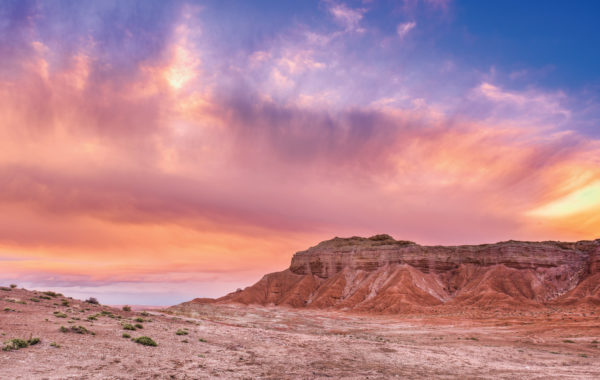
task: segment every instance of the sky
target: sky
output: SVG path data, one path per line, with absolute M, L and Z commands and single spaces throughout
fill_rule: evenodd
M 45 1 L 7 0 L 0 2 L 0 283 L 55 290 L 76 298 L 96 297 L 105 304 L 171 305 L 197 297 L 217 297 L 256 282 L 263 274 L 288 268 L 292 254 L 330 238 L 383 233 L 422 244 L 474 244 L 511 240 L 589 240 L 600 238 L 600 34 L 598 1 L 563 2 L 408 0 L 231 1 Z

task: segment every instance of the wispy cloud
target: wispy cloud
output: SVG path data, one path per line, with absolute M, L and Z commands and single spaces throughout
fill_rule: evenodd
M 416 22 L 412 21 L 410 22 L 409 22 L 398 24 L 396 30 L 399 37 L 401 38 L 405 37 L 408 33 L 416 27 Z

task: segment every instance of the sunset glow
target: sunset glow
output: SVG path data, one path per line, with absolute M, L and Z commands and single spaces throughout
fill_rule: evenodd
M 473 14 L 480 5 L 450 1 L 260 2 L 211 1 L 201 2 L 66 2 L 4 1 L 0 10 L 0 282 L 60 291 L 76 297 L 98 296 L 105 303 L 171 304 L 197 297 L 214 297 L 254 283 L 265 273 L 286 268 L 293 253 L 332 237 L 383 233 L 424 244 L 466 244 L 510 240 L 579 240 L 600 238 L 600 57 L 586 45 L 598 46 L 599 33 L 586 34 L 591 10 L 565 16 L 585 38 L 585 46 L 575 45 L 588 68 L 567 60 L 573 43 L 562 40 L 544 50 L 543 38 L 536 57 L 528 56 L 528 40 L 540 41 L 541 23 L 551 25 L 561 12 L 534 26 L 507 22 L 523 30 L 524 38 L 485 29 Z M 492 52 L 495 42 L 508 51 L 502 59 Z M 480 17 L 496 17 L 491 8 Z

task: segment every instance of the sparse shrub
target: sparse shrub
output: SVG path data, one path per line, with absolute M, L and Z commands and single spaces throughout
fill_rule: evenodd
M 54 312 L 55 317 L 60 318 L 66 318 L 67 316 L 67 314 L 60 312 Z
M 149 316 L 150 314 L 148 312 L 144 311 L 140 313 L 140 315 L 145 316 Z
M 127 333 L 123 333 L 122 336 L 124 338 L 131 338 L 131 335 Z
M 136 322 L 143 323 L 144 321 L 144 319 L 139 317 L 138 317 L 133 320 Z
M 0 287 L 0 290 L 5 291 L 10 291 L 13 289 L 6 287 Z
M 17 285 L 15 284 L 10 284 L 10 288 L 13 289 L 17 287 Z
M 147 346 L 157 346 L 157 343 L 152 339 L 146 336 L 143 336 L 133 339 L 134 342 Z
M 122 326 L 124 330 L 132 330 L 132 331 L 136 329 L 133 325 L 129 324 L 125 323 L 127 324 L 123 324 Z
M 578 356 L 581 357 L 586 358 L 589 356 L 586 354 L 579 354 Z
M 55 342 L 54 342 L 50 343 L 50 345 L 51 347 L 60 348 L 61 346 Z
M 46 291 L 44 292 L 43 293 L 43 294 L 51 297 L 56 297 L 60 295 L 59 293 L 56 293 L 52 291 Z
M 22 339 L 15 338 L 10 340 L 6 342 L 2 350 L 5 351 L 19 350 L 19 349 L 28 347 L 28 342 Z
M 91 315 L 87 317 L 87 320 L 90 321 L 95 321 L 97 320 L 97 316 L 95 315 Z
M 184 330 L 179 329 L 176 331 L 176 335 L 188 335 L 188 332 Z
M 94 297 L 91 297 L 87 299 L 84 301 L 91 304 L 94 304 L 99 305 L 99 301 Z
M 82 326 L 71 326 L 70 330 L 73 332 L 80 334 L 88 334 L 95 335 L 95 333 L 89 330 Z
M 594 344 L 598 344 L 600 342 L 598 340 L 594 340 L 590 343 Z
M 565 339 L 564 341 L 563 339 L 563 343 L 575 343 L 575 341 L 569 339 Z
M 6 307 L 3 309 L 5 312 L 15 311 L 11 309 L 12 308 Z
M 133 326 L 135 326 L 135 328 L 139 329 L 143 329 L 143 325 L 139 323 L 137 323 Z
M 181 342 L 185 343 L 189 343 L 187 339 L 183 339 Z
M 131 310 L 131 307 L 128 305 L 126 305 L 122 307 L 122 310 L 128 312 L 132 311 Z
M 27 342 L 30 346 L 35 345 L 41 342 L 41 339 L 38 337 L 32 337 L 34 338 L 30 338 Z
M 38 297 L 41 299 L 50 300 L 51 298 L 51 297 L 44 295 L 39 295 Z
M 68 301 L 65 299 L 63 299 L 61 303 L 62 306 L 64 306 L 68 307 L 70 305 Z
M 201 338 L 199 338 L 199 342 L 206 343 L 207 341 L 205 339 Z
M 69 331 L 69 329 L 63 326 L 62 325 L 59 329 L 59 331 L 65 333 Z
M 30 298 L 30 301 L 35 302 L 40 302 L 40 299 L 36 298 Z

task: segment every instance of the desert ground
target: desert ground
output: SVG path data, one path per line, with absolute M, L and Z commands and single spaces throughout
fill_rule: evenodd
M 423 378 L 454 379 L 600 379 L 600 310 L 542 310 L 531 312 L 495 311 L 484 314 L 462 310 L 439 315 L 371 315 L 321 310 L 218 304 L 196 304 L 159 311 L 128 311 L 66 298 L 60 295 L 7 287 L 0 289 L 0 336 L 4 346 L 10 346 L 10 340 L 40 338 L 40 343 L 14 350 L 0 351 L 0 379 L 317 379 L 332 378 L 355 379 Z M 141 336 L 150 337 L 158 346 L 145 346 L 131 340 Z M 132 325 L 135 330 L 124 330 L 126 324 Z

